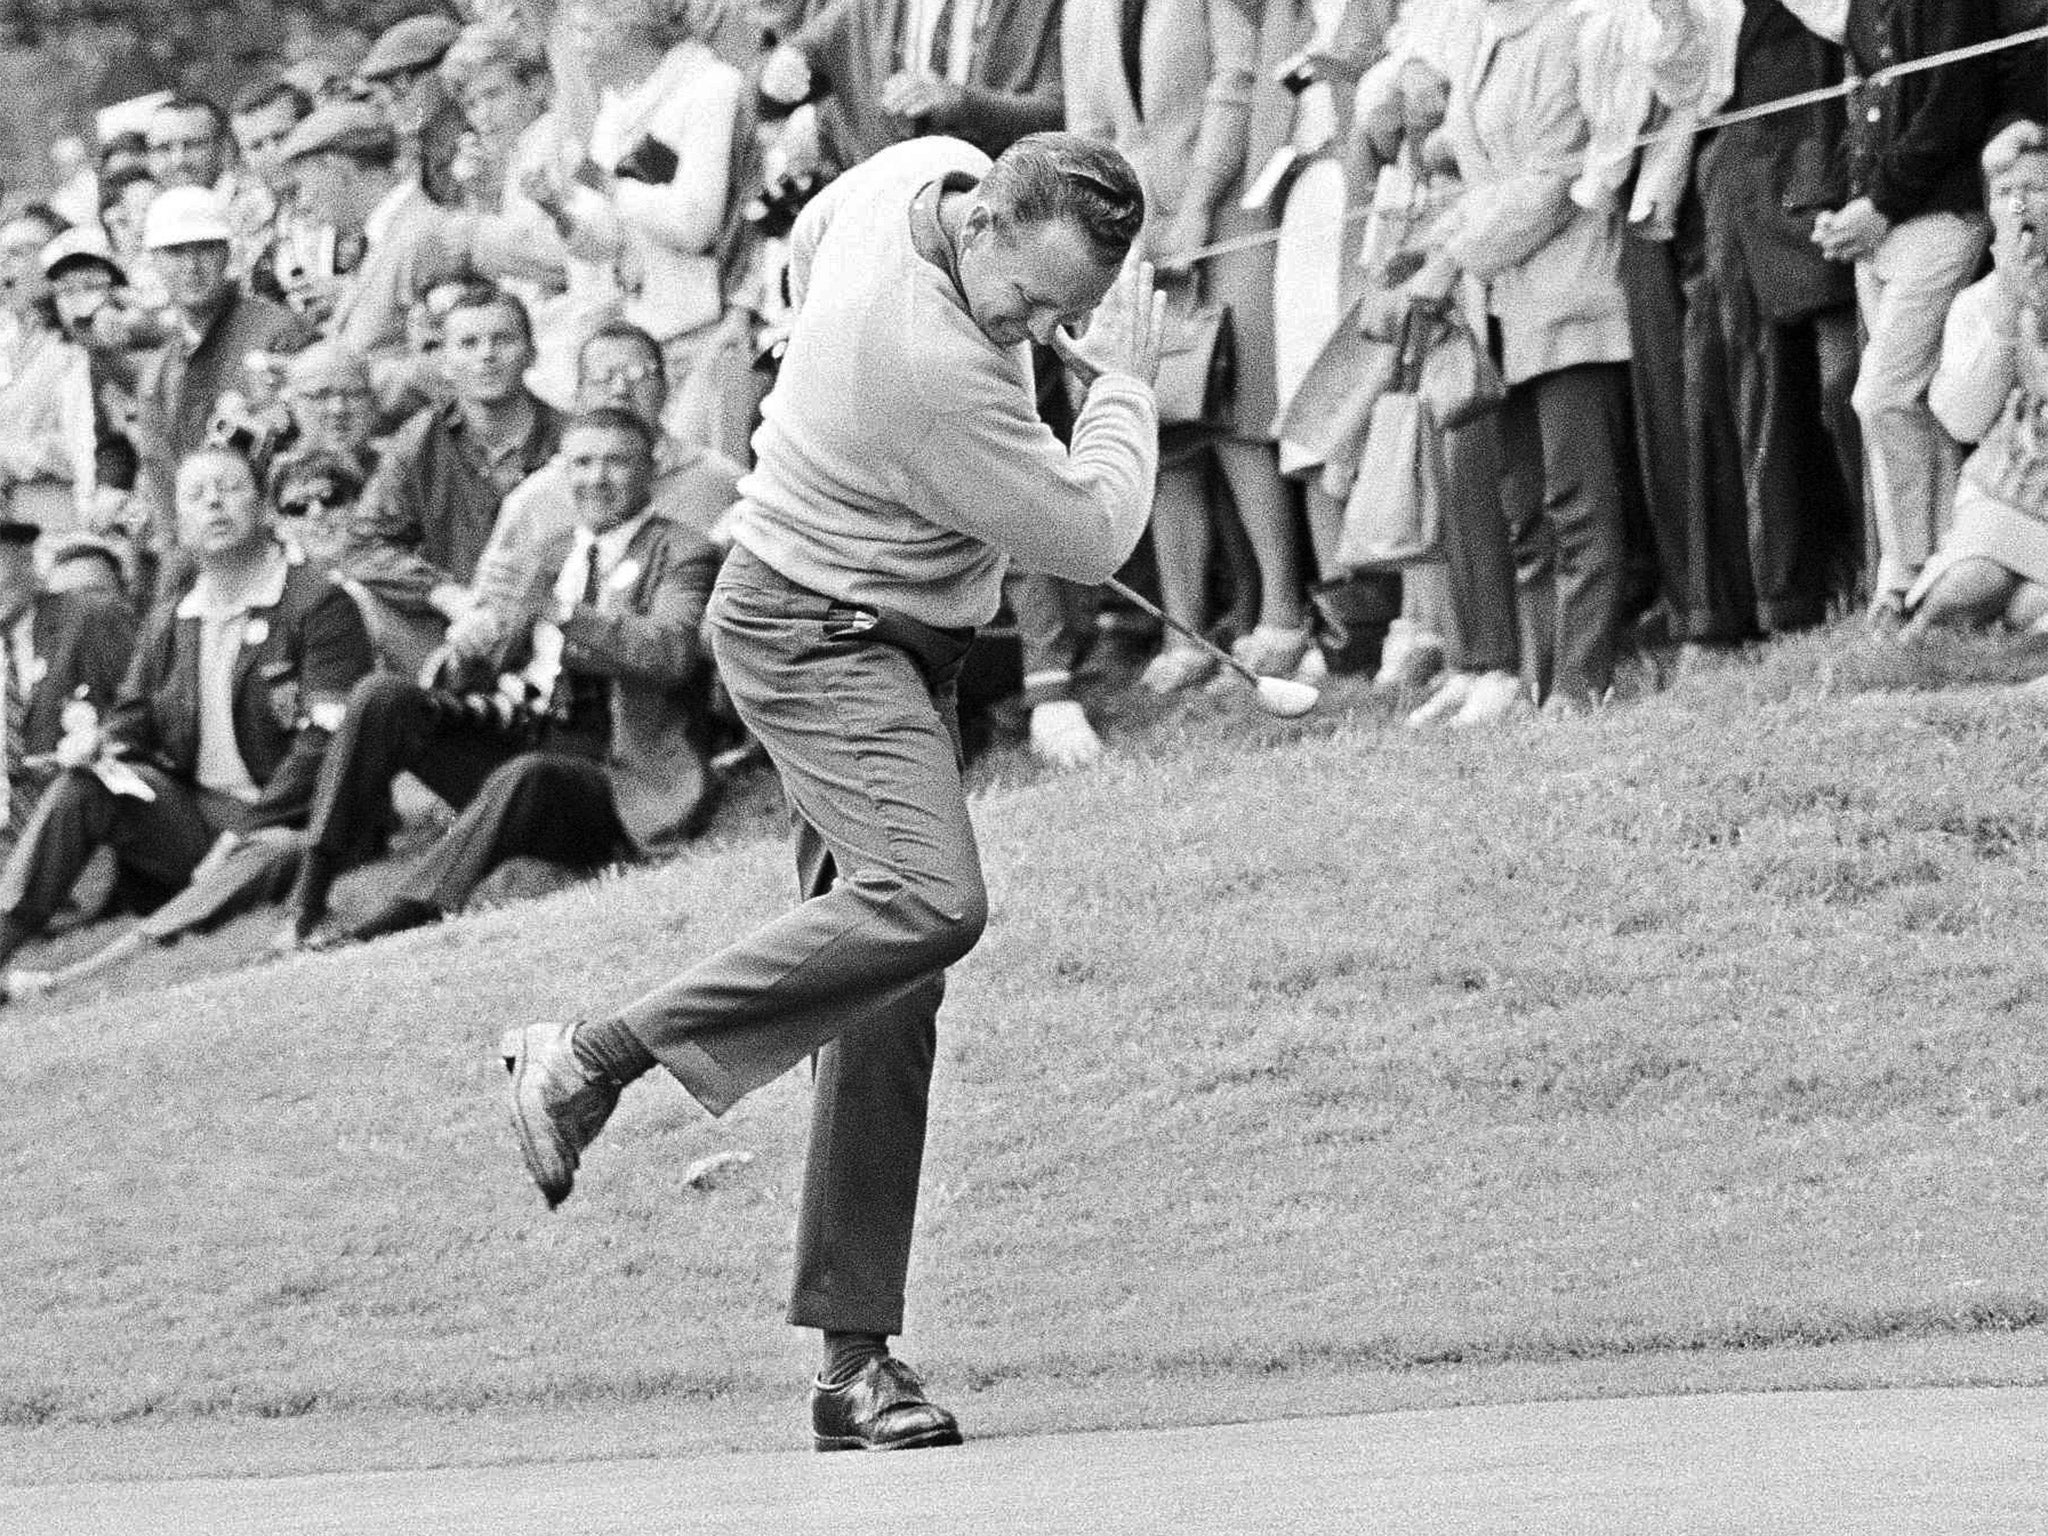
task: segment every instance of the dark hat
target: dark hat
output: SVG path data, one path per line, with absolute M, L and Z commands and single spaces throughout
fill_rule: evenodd
M 382 114 L 365 102 L 338 102 L 320 105 L 291 131 L 279 147 L 280 160 L 287 162 L 327 151 L 395 150 L 397 139 L 394 128 Z
M 18 519 L 10 512 L 0 512 L 0 546 L 18 547 L 32 545 L 40 538 L 42 530 L 38 524 Z
M 426 69 L 438 64 L 459 36 L 461 29 L 453 20 L 441 15 L 419 15 L 399 22 L 379 36 L 357 70 L 358 79 L 372 81 Z

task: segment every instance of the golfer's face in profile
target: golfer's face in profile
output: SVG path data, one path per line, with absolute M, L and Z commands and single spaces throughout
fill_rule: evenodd
M 1102 261 L 1086 235 L 1072 220 L 1060 218 L 1021 224 L 1000 220 L 983 205 L 970 214 L 959 265 L 961 281 L 976 326 L 997 346 L 1009 347 L 1028 341 L 1050 346 L 1054 332 L 1062 327 L 1079 334 L 1116 279 L 1118 265 Z

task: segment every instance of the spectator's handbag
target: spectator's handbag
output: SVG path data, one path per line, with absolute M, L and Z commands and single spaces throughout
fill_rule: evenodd
M 1441 557 L 1443 472 L 1439 431 L 1421 387 L 1426 343 L 1421 334 L 1425 325 L 1412 319 L 1403 324 L 1396 380 L 1373 406 L 1359 470 L 1347 502 L 1335 562 L 1352 570 L 1428 563 Z
M 1359 322 L 1362 300 L 1355 302 L 1331 334 L 1274 423 L 1285 473 L 1304 474 L 1319 469 L 1324 491 L 1340 501 L 1349 493 L 1363 436 L 1373 403 L 1392 381 L 1398 352 L 1394 342 L 1369 335 Z
M 1229 307 L 1220 303 L 1209 303 L 1178 311 L 1169 305 L 1155 390 L 1160 426 L 1164 428 L 1219 430 L 1229 427 L 1236 366 L 1236 349 Z
M 1499 407 L 1506 398 L 1506 386 L 1498 367 L 1471 327 L 1461 318 L 1453 315 L 1440 320 L 1418 320 L 1417 330 L 1429 329 L 1420 369 L 1419 393 L 1427 404 L 1434 422 L 1440 429 L 1451 430 L 1467 425 Z

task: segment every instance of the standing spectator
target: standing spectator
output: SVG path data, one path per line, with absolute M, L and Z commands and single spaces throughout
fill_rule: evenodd
M 92 383 L 87 353 L 64 331 L 40 257 L 53 240 L 52 220 L 25 212 L 0 225 L 0 424 L 0 493 L 4 493 L 6 515 L 60 534 L 78 526 L 92 507 L 95 437 Z
M 455 397 L 447 403 L 420 411 L 389 440 L 376 479 L 361 500 L 344 569 L 377 599 L 376 629 L 379 652 L 396 670 L 413 675 L 448 625 L 476 605 L 469 587 L 506 494 L 546 464 L 560 446 L 560 416 L 528 391 L 522 378 L 534 355 L 528 316 L 515 297 L 480 284 L 462 296 L 446 316 L 442 365 Z
M 761 83 L 764 96 L 786 106 L 822 97 L 821 147 L 834 168 L 846 169 L 893 143 L 924 133 L 962 138 L 994 156 L 1024 135 L 1061 126 L 1060 0 L 1015 0 L 980 6 L 936 0 L 827 0 L 765 61 Z
M 1906 600 L 1950 515 L 1962 452 L 1929 409 L 1926 393 L 1938 365 L 1944 321 L 1956 296 L 1973 277 L 1989 240 L 1976 161 L 1987 135 L 1994 96 L 1994 72 L 1984 60 L 1970 60 L 1864 87 L 1851 105 L 1847 130 L 1849 202 L 1817 219 L 1813 238 L 1828 259 L 1855 265 L 1858 304 L 1867 338 L 1853 399 L 1866 447 L 1878 558 L 1870 611 L 1875 622 L 1900 623 Z M 1849 0 L 1845 40 L 1854 72 L 1866 78 L 1889 66 L 1985 41 L 1991 36 L 1990 0 Z
M 1833 100 L 1717 130 L 1700 151 L 1694 173 L 1704 233 L 1704 263 L 1694 293 L 1709 339 L 1689 352 L 1688 388 L 1709 391 L 1731 404 L 1744 492 L 1741 520 L 1705 517 L 1694 524 L 1690 639 L 1732 641 L 1814 626 L 1853 585 L 1862 535 L 1862 444 L 1852 404 L 1858 349 L 1852 275 L 1820 254 L 1811 238 L 1819 214 L 1843 202 L 1838 182 L 1845 113 Z M 1843 77 L 1842 49 L 1781 0 L 1749 0 L 1733 48 L 1733 90 L 1720 109 L 1735 111 L 1833 86 Z M 1716 356 L 1723 372 L 1710 378 Z
M 143 236 L 178 318 L 172 337 L 146 368 L 139 388 L 136 439 L 141 471 L 137 489 L 145 559 L 161 563 L 177 542 L 172 495 L 175 466 L 201 444 L 223 395 L 235 390 L 254 403 L 268 394 L 267 382 L 250 371 L 251 355 L 264 356 L 304 338 L 304 323 L 285 307 L 244 292 L 230 276 L 232 230 L 219 194 L 200 186 L 184 186 L 164 191 L 151 206 Z
M 734 177 L 736 157 L 751 149 L 743 77 L 700 38 L 696 0 L 572 0 L 578 50 L 602 93 L 588 148 L 589 167 L 607 188 L 601 192 L 551 165 L 536 167 L 524 190 L 558 222 L 572 256 L 609 267 L 623 300 L 622 315 L 660 340 L 672 391 L 671 424 L 679 436 L 740 455 L 744 445 L 724 443 L 722 400 L 731 366 L 746 367 L 744 316 L 726 327 L 726 245 L 735 232 L 741 190 Z
M 1138 170 L 1146 196 L 1145 255 L 1156 264 L 1174 314 L 1185 318 L 1203 298 L 1228 304 L 1238 352 L 1230 420 L 1204 452 L 1163 469 L 1151 526 L 1164 606 L 1175 618 L 1199 630 L 1203 624 L 1211 542 L 1209 467 L 1218 468 L 1252 548 L 1256 568 L 1239 579 L 1257 582 L 1256 626 L 1235 645 L 1239 658 L 1262 673 L 1292 673 L 1310 645 L 1299 565 L 1297 512 L 1280 477 L 1272 423 L 1278 411 L 1273 360 L 1273 252 L 1270 244 L 1197 265 L 1192 253 L 1212 240 L 1271 229 L 1272 211 L 1246 212 L 1237 206 L 1246 179 L 1251 94 L 1258 39 L 1257 7 L 1231 0 L 1070 0 L 1063 19 L 1063 67 L 1070 129 L 1115 144 Z M 1216 666 L 1208 654 L 1175 638 L 1147 668 L 1145 682 L 1167 693 L 1205 679 Z
M 542 276 L 560 272 L 559 247 L 537 249 L 531 232 L 437 207 L 400 165 L 398 140 L 389 124 L 364 103 L 342 103 L 319 108 L 295 129 L 279 152 L 291 168 L 304 212 L 334 229 L 337 239 L 366 242 L 361 264 L 333 285 L 325 302 L 327 334 L 367 361 L 380 409 L 393 414 L 416 394 L 431 397 L 438 392 L 432 378 L 423 378 L 408 348 L 407 320 L 412 307 L 436 282 L 477 272 Z
M 454 207 L 462 201 L 462 189 L 451 173 L 466 129 L 461 112 L 437 69 L 459 34 L 460 26 L 446 16 L 429 14 L 405 18 L 380 34 L 356 71 L 374 102 L 398 135 L 405 170 L 435 203 Z
M 41 932 L 97 849 L 109 846 L 136 894 L 163 898 L 186 883 L 221 833 L 272 832 L 303 824 L 331 728 L 338 723 L 348 692 L 370 667 L 369 645 L 354 603 L 321 572 L 292 560 L 276 538 L 251 464 L 233 449 L 205 446 L 182 461 L 175 476 L 180 545 L 196 573 L 184 596 L 154 610 L 111 715 L 70 724 L 54 752 L 64 771 L 37 805 L 0 877 L 0 964 Z
M 216 188 L 227 170 L 229 147 L 227 122 L 218 104 L 203 95 L 178 94 L 158 106 L 150 116 L 145 130 L 147 169 L 161 188 L 185 187 Z
M 336 262 L 332 233 L 316 226 L 295 209 L 290 177 L 280 151 L 292 132 L 314 109 L 309 95 L 279 77 L 255 81 L 235 97 L 228 117 L 242 167 L 230 195 L 230 220 L 237 233 L 238 270 L 244 273 L 252 291 L 277 302 L 292 303 L 308 269 L 323 266 L 331 271 Z
M 453 168 L 465 205 L 485 211 L 497 211 L 505 201 L 525 133 L 550 110 L 552 81 L 542 40 L 506 19 L 476 23 L 464 29 L 440 62 L 439 72 L 467 123 L 463 149 Z
M 1572 9 L 1542 0 L 1492 0 L 1482 15 L 1475 54 L 1453 70 L 1445 134 L 1466 187 L 1421 270 L 1407 285 L 1411 301 L 1426 306 L 1446 303 L 1463 274 L 1484 284 L 1488 315 L 1508 392 L 1502 415 L 1503 494 L 1521 568 L 1526 664 L 1551 712 L 1570 712 L 1606 699 L 1613 673 L 1625 552 L 1626 504 L 1634 473 L 1628 382 L 1630 330 L 1620 278 L 1621 218 L 1611 203 L 1588 209 L 1573 202 L 1571 167 L 1591 139 L 1579 92 L 1579 19 Z
M 102 174 L 99 185 L 100 221 L 120 265 L 130 274 L 130 283 L 145 293 L 149 287 L 145 274 L 152 278 L 143 242 L 143 230 L 147 214 L 160 189 L 145 167 L 137 165 Z

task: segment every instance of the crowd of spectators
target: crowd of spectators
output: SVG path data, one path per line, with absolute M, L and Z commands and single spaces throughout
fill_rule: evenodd
M 732 732 L 698 628 L 786 328 L 787 233 L 805 198 L 850 166 L 906 137 L 952 134 L 993 155 L 1028 133 L 1062 127 L 1115 144 L 1138 170 L 1171 321 L 1155 517 L 1129 578 L 1264 675 L 1366 672 L 1425 729 L 1613 707 L 1620 672 L 1701 665 L 1852 611 L 1907 643 L 1940 623 L 2048 628 L 2048 476 L 2038 416 L 2048 393 L 2048 47 L 1970 50 L 2042 24 L 2044 7 L 2015 0 L 602 0 L 479 0 L 397 23 L 359 59 L 297 63 L 220 102 L 170 93 L 101 145 L 58 197 L 0 214 L 0 660 L 5 699 L 0 964 L 65 916 L 131 900 L 166 935 L 267 896 L 289 902 L 281 945 L 333 942 L 333 882 L 392 838 L 394 779 L 410 773 L 456 818 L 354 939 L 439 920 L 515 855 L 588 871 L 673 848 L 705 824 Z M 1061 769 L 1098 757 L 1090 654 L 1143 622 L 1101 592 L 1018 570 L 1007 583 L 1032 750 Z M 1168 695 L 1211 681 L 1214 656 L 1168 631 L 1126 685 Z M 1441 373 L 1460 397 L 1389 450 L 1381 403 Z M 1429 535 L 1397 557 L 1360 558 L 1361 528 L 1413 499 Z M 1045 429 L 1063 434 L 1074 405 L 1054 353 L 1035 349 Z

